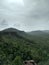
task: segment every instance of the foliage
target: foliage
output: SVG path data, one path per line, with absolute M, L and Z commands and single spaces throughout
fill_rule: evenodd
M 25 38 L 20 36 L 13 32 L 13 33 L 0 33 L 0 65 L 22 65 L 24 60 L 31 60 L 32 59 L 35 60 L 35 62 L 39 63 L 39 65 L 40 65 L 40 62 L 42 62 L 43 61 L 44 62 L 44 61 L 47 61 L 49 57 L 49 51 L 48 50 L 49 48 L 48 48 L 49 46 L 48 45 L 44 46 L 44 44 L 43 45 L 41 45 L 41 42 L 40 45 L 38 43 L 36 43 Z M 45 44 L 46 44 L 46 43 Z M 43 46 L 43 47 L 42 46 Z M 48 63 L 48 62 L 47 63 Z

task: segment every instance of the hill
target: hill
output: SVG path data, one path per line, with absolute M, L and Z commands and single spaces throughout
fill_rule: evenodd
M 48 31 L 44 30 L 46 31 L 32 31 L 27 33 L 30 35 L 30 39 L 37 43 L 41 44 L 48 45 L 49 41 L 49 35 Z
M 49 33 L 49 31 L 45 30 L 44 31 L 36 30 L 38 31 L 34 31 L 28 32 L 28 34 L 37 36 L 41 37 L 45 37 L 46 36 L 47 37 Z
M 17 30 L 19 29 L 11 28 L 7 28 L 7 29 L 0 31 L 3 32 L 14 32 L 21 36 L 22 35 L 23 37 L 23 33 L 25 36 L 25 32 L 23 31 Z
M 42 31 L 49 34 L 49 30 L 46 30 Z
M 47 61 L 49 57 L 49 46 L 48 45 L 44 45 L 44 43 L 42 46 L 40 42 L 40 44 L 35 42 L 35 41 L 29 39 L 32 37 L 23 31 L 18 30 L 13 28 L 9 28 L 7 29 L 6 29 L 2 31 L 0 31 L 0 65 L 24 65 L 23 62 L 25 60 L 31 60 L 31 59 L 35 60 L 36 63 L 40 63 L 42 61 Z

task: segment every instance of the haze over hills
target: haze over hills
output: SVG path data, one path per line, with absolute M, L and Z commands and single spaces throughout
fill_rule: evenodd
M 49 34 L 49 30 L 45 30 L 42 32 L 45 32 Z
M 28 32 L 21 31 L 17 29 L 13 28 L 6 28 L 8 29 L 4 29 L 4 30 L 0 32 L 6 34 L 7 33 L 11 35 L 14 35 L 14 37 L 18 35 L 20 37 L 22 37 L 29 40 L 29 41 L 33 41 L 37 43 L 41 45 L 41 44 L 44 44 L 45 46 L 44 42 L 45 43 L 47 44 L 49 41 L 49 30 L 45 30 L 41 31 L 40 30 Z M 40 42 L 42 43 L 40 44 Z
M 38 30 L 29 32 L 25 32 L 17 29 L 15 28 L 8 28 L 1 31 L 2 32 L 7 32 L 11 33 L 9 32 L 13 33 L 11 32 L 18 34 L 18 35 L 28 39 L 31 40 L 32 40 L 36 41 L 37 38 L 38 39 L 43 39 L 41 40 L 49 38 L 49 30 Z M 34 39 L 35 39 L 35 40 L 34 40 Z
M 47 45 L 49 42 L 49 30 L 44 30 L 40 31 L 42 30 L 38 30 L 36 31 L 32 31 L 27 33 L 32 36 L 30 37 L 32 41 L 33 39 L 35 42 L 40 44 L 40 41 L 42 45 L 43 43 L 45 46 L 45 42 Z
M 44 37 L 46 36 L 46 38 L 49 34 L 49 30 L 38 30 L 36 31 L 32 31 L 27 33 L 30 35 L 34 36 L 38 36 L 41 37 L 39 36 Z
M 2 32 L 7 32 L 11 33 L 9 32 L 13 33 L 11 32 L 18 34 L 18 35 L 28 39 L 31 40 L 37 41 L 35 40 L 37 39 L 43 39 L 41 40 L 49 38 L 49 30 L 38 30 L 29 32 L 25 32 L 17 29 L 15 28 L 8 28 L 1 31 Z
M 19 30 L 15 28 L 8 28 L 1 31 L 6 32 L 16 32 L 18 34 L 24 35 L 22 34 L 26 35 L 24 34 L 34 35 L 37 36 L 35 35 L 39 36 L 42 35 L 40 36 L 44 35 L 48 35 L 49 34 L 49 30 L 39 30 L 27 32 Z
M 38 35 L 49 34 L 49 30 L 39 30 L 27 32 L 19 30 L 15 28 L 8 28 L 1 31 L 6 32 L 15 32 L 20 33 L 18 32 L 23 33 L 27 33 L 31 35 Z

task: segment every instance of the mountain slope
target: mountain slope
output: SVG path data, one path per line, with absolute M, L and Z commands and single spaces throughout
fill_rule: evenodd
M 27 33 L 30 35 L 30 39 L 37 43 L 45 45 L 48 45 L 49 41 L 49 34 L 48 34 L 46 30 L 46 32 L 44 31 L 32 31 Z
M 25 32 L 14 29 L 9 28 L 9 29 L 4 30 L 0 32 L 0 65 L 23 65 L 23 61 L 26 60 L 31 60 L 31 59 L 35 60 L 35 62 L 39 63 L 39 62 L 47 60 L 49 57 L 49 47 L 47 46 L 41 45 L 37 43 L 35 43 L 32 39 L 32 41 L 27 38 L 25 34 L 27 34 Z M 17 33 L 18 31 L 19 33 L 19 34 Z M 24 34 L 25 37 L 23 37 Z M 23 32 L 23 35 L 20 34 L 22 34 Z M 20 32 L 21 32 L 22 33 L 20 33 Z M 43 46 L 43 47 L 42 48 L 42 46 Z
M 18 35 L 26 38 L 28 35 L 26 32 L 18 30 L 19 29 L 12 28 L 8 28 L 0 32 L 4 32 L 7 33 L 5 32 L 11 33 L 9 32 L 13 33 L 16 33 Z

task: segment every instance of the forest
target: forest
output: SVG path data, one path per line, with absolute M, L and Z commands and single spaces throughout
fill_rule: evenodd
M 41 41 L 40 42 L 35 42 L 35 40 L 32 39 L 32 40 L 29 39 L 25 36 L 25 37 L 21 36 L 15 32 L 11 32 L 9 31 L 9 32 L 3 32 L 4 31 L 0 32 L 0 65 L 25 65 L 23 64 L 23 61 L 25 61 L 25 60 L 34 60 L 38 65 L 49 65 L 49 43 L 48 44 L 46 42 L 45 43 L 42 43 Z M 44 40 L 44 41 L 46 41 Z M 20 32 L 20 31 L 19 31 Z

